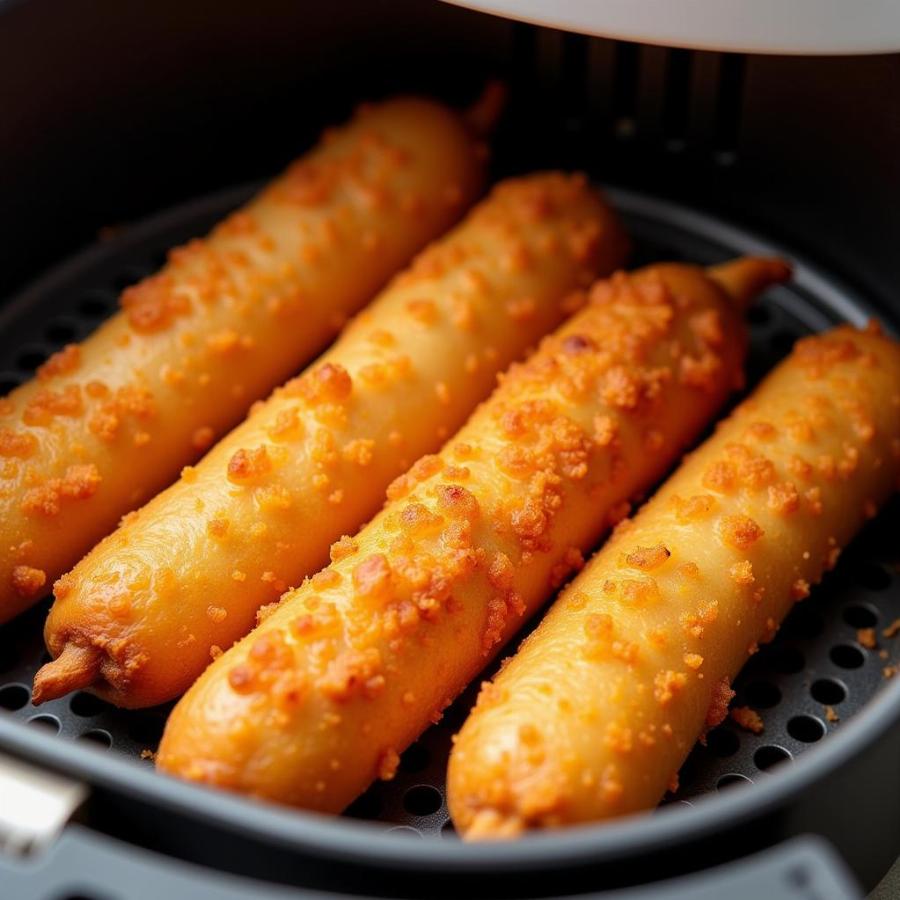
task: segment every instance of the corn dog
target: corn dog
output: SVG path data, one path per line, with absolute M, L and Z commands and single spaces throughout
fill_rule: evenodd
M 297 162 L 244 209 L 230 216 L 207 237 L 173 251 L 164 269 L 122 293 L 122 310 L 82 344 L 67 346 L 40 367 L 36 378 L 0 400 L 0 623 L 32 604 L 126 513 L 161 489 L 244 414 L 251 403 L 280 383 L 326 344 L 341 324 L 426 242 L 450 226 L 477 195 L 482 181 L 482 153 L 458 116 L 436 103 L 406 97 L 362 109 L 348 125 L 328 132 L 320 145 Z
M 158 765 L 167 772 L 290 804 L 338 812 L 376 777 L 391 778 L 400 752 L 430 723 L 573 567 L 633 495 L 654 481 L 739 381 L 746 337 L 738 308 L 747 298 L 746 283 L 784 278 L 787 268 L 778 261 L 743 261 L 708 276 L 701 268 L 663 264 L 596 284 L 586 308 L 559 329 L 523 364 L 513 366 L 494 393 L 438 455 L 424 457 L 390 487 L 385 509 L 353 538 L 345 537 L 331 548 L 332 564 L 286 597 L 258 629 L 212 664 L 172 712 L 159 750 Z M 735 287 L 731 300 L 715 279 Z
M 56 584 L 56 600 L 44 632 L 55 659 L 37 674 L 34 693 L 39 701 L 92 683 L 106 699 L 123 706 L 148 706 L 182 694 L 210 662 L 210 647 L 226 648 L 252 628 L 257 610 L 327 563 L 330 544 L 377 512 L 388 484 L 422 454 L 434 450 L 491 390 L 497 373 L 563 319 L 568 295 L 621 264 L 627 242 L 613 215 L 583 177 L 549 173 L 503 182 L 461 225 L 422 254 L 411 269 L 396 279 L 353 323 L 333 348 L 302 376 L 275 393 L 180 480 L 129 519 Z
M 898 485 L 900 474 L 900 345 L 874 332 L 841 327 L 823 335 L 801 339 L 792 354 L 677 471 L 633 520 L 622 522 L 611 539 L 564 592 L 492 683 L 485 685 L 451 752 L 448 780 L 449 805 L 457 827 L 470 838 L 513 836 L 524 830 L 606 818 L 655 806 L 677 779 L 677 771 L 699 736 L 723 720 L 731 697 L 730 682 L 759 644 L 772 638 L 786 614 L 834 564 L 843 545 Z

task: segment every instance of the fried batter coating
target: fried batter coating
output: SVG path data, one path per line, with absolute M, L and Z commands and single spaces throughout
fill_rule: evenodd
M 709 277 L 701 268 L 671 263 L 597 283 L 589 292 L 585 308 L 549 337 L 526 362 L 512 366 L 490 398 L 438 455 L 425 456 L 389 487 L 387 505 L 364 529 L 334 545 L 331 565 L 287 596 L 256 630 L 212 664 L 173 710 L 160 748 L 158 766 L 169 773 L 288 804 L 334 812 L 341 810 L 375 778 L 391 778 L 400 752 L 428 726 L 521 624 L 556 588 L 613 520 L 625 515 L 627 501 L 658 478 L 740 380 L 745 336 L 738 305 L 718 284 L 736 277 L 735 293 L 745 302 L 744 279 L 728 268 Z M 758 260 L 749 267 L 779 281 L 788 273 L 782 262 Z M 627 590 L 639 604 L 651 575 L 642 573 Z
M 90 684 L 109 701 L 128 707 L 154 705 L 182 694 L 209 664 L 211 647 L 228 647 L 252 629 L 258 609 L 326 564 L 330 544 L 377 513 L 387 485 L 423 453 L 433 452 L 493 388 L 498 371 L 523 355 L 565 317 L 573 292 L 620 265 L 627 243 L 611 211 L 582 176 L 547 172 L 501 183 L 458 228 L 431 246 L 366 309 L 317 363 L 278 391 L 175 484 L 130 518 L 57 583 L 56 600 L 45 629 L 48 648 L 62 660 L 70 646 L 93 648 L 96 660 L 80 655 L 83 673 L 63 660 L 44 666 L 34 681 L 38 701 Z M 460 465 L 455 479 L 465 482 L 466 470 Z M 554 253 L 541 252 L 547 242 L 557 245 Z
M 900 476 L 900 345 L 877 332 L 844 326 L 798 342 L 793 352 L 664 485 L 632 521 L 627 519 L 566 590 L 493 682 L 485 686 L 453 749 L 448 776 L 449 806 L 457 827 L 469 838 L 508 838 L 524 831 L 603 819 L 655 807 L 697 740 L 725 718 L 732 695 L 730 682 L 759 644 L 771 640 L 784 617 L 834 563 L 852 536 L 897 487 Z M 764 727 L 757 713 L 742 706 L 731 713 L 740 726 L 759 733 Z M 639 563 L 650 556 L 656 562 L 651 570 Z
M 120 311 L 80 345 L 69 345 L 42 365 L 34 379 L 0 400 L 0 623 L 23 611 L 129 512 L 161 490 L 244 415 L 250 405 L 295 372 L 329 342 L 343 323 L 425 244 L 455 222 L 480 191 L 484 167 L 479 144 L 456 113 L 430 101 L 403 97 L 362 109 L 350 123 L 327 133 L 322 142 L 242 209 L 230 215 L 207 237 L 171 251 L 162 271 L 123 291 Z M 21 578 L 20 565 L 43 573 L 43 578 Z

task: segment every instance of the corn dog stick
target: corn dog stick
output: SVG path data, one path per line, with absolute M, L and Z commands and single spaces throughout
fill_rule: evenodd
M 843 545 L 898 485 L 900 474 L 900 346 L 878 334 L 841 327 L 827 334 L 800 340 L 794 352 L 684 464 L 632 521 L 626 521 L 555 603 L 546 617 L 491 684 L 486 684 L 474 709 L 457 738 L 448 769 L 449 805 L 458 828 L 472 838 L 512 836 L 524 830 L 594 820 L 652 807 L 658 803 L 700 734 L 725 718 L 732 679 L 760 643 L 772 639 L 786 613 L 834 563 Z
M 45 632 L 49 649 L 57 658 L 35 677 L 35 698 L 40 701 L 92 683 L 105 698 L 124 706 L 148 706 L 182 694 L 210 662 L 210 647 L 226 648 L 252 628 L 258 609 L 327 563 L 330 544 L 377 512 L 388 484 L 422 454 L 434 450 L 491 390 L 497 373 L 563 319 L 567 296 L 622 263 L 626 242 L 611 212 L 580 175 L 542 174 L 502 183 L 461 225 L 419 257 L 412 269 L 396 279 L 354 322 L 333 348 L 301 377 L 278 391 L 178 482 L 133 516 L 60 580 Z
M 739 311 L 702 269 L 681 265 L 661 265 L 595 285 L 589 305 L 548 339 L 526 363 L 512 367 L 497 390 L 437 456 L 425 456 L 391 486 L 386 508 L 354 538 L 341 539 L 332 549 L 332 564 L 286 597 L 260 627 L 212 665 L 174 709 L 157 760 L 164 771 L 287 803 L 329 811 L 341 810 L 376 777 L 391 778 L 400 753 L 441 711 L 573 567 L 632 495 L 654 482 L 739 380 L 745 340 Z M 787 272 L 779 261 L 756 262 L 775 281 Z
M 454 112 L 422 99 L 397 99 L 363 109 L 349 125 L 328 132 L 320 145 L 294 164 L 251 203 L 218 226 L 209 237 L 173 251 L 161 272 L 122 293 L 122 310 L 82 344 L 68 346 L 42 366 L 36 378 L 0 400 L 0 623 L 33 603 L 126 513 L 161 489 L 243 415 L 252 402 L 279 384 L 325 345 L 348 315 L 354 312 L 425 243 L 451 225 L 479 192 L 483 168 L 478 147 Z

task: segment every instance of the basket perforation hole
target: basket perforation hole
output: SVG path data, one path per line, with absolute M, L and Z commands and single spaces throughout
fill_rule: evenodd
M 9 711 L 16 711 L 23 708 L 28 702 L 30 698 L 30 693 L 27 687 L 21 684 L 9 684 L 0 688 L 0 708 Z
M 79 303 L 78 309 L 81 314 L 90 319 L 99 319 L 104 318 L 113 312 L 116 304 L 113 296 L 104 292 L 97 291 L 86 294 Z
M 91 717 L 96 716 L 106 710 L 112 710 L 113 707 L 92 694 L 83 691 L 75 694 L 70 701 L 70 709 L 76 715 L 82 717 Z
M 101 748 L 107 749 L 112 746 L 113 740 L 111 733 L 103 729 L 91 729 L 79 735 L 78 740 L 90 743 Z
M 796 740 L 805 743 L 813 743 L 819 740 L 825 735 L 826 731 L 824 723 L 816 717 L 804 714 L 795 716 L 790 719 L 787 724 L 787 730 L 789 735 Z
M 77 893 L 79 894 L 66 894 L 60 897 L 56 898 L 56 900 L 101 900 L 100 896 L 91 894 Z M 103 897 L 102 900 L 106 900 Z
M 756 681 L 742 688 L 741 692 L 748 705 L 755 708 L 761 708 L 765 709 L 774 707 L 782 700 L 782 694 L 778 687 L 767 681 Z
M 0 396 L 5 396 L 20 385 L 23 379 L 17 376 L 5 373 L 0 376 Z
M 47 341 L 55 345 L 60 346 L 74 341 L 79 336 L 79 329 L 75 323 L 67 320 L 60 319 L 54 321 L 47 325 L 44 331 L 44 335 Z
M 758 303 L 750 307 L 746 315 L 750 325 L 758 327 L 767 325 L 773 320 L 772 311 L 765 305 Z
M 780 646 L 767 649 L 766 661 L 777 673 L 785 675 L 796 674 L 804 670 L 806 663 L 804 655 L 797 647 L 789 646 Z
M 28 721 L 28 724 L 42 728 L 51 733 L 59 733 L 61 729 L 61 722 L 57 717 L 47 714 L 42 714 L 31 717 Z
M 44 348 L 35 346 L 29 346 L 22 349 L 15 357 L 15 363 L 18 369 L 29 374 L 35 371 L 42 363 L 46 361 L 48 354 Z
M 753 759 L 756 767 L 762 771 L 768 771 L 777 766 L 783 763 L 791 761 L 792 757 L 790 753 L 785 749 L 776 745 L 763 745 L 755 751 Z
M 387 833 L 395 834 L 402 837 L 419 838 L 423 837 L 422 833 L 417 829 L 410 826 L 400 825 L 387 829 Z
M 797 339 L 798 335 L 792 331 L 785 329 L 780 329 L 773 334 L 770 340 L 770 344 L 772 348 L 779 356 L 783 356 L 789 353 Z
M 786 620 L 784 628 L 787 634 L 799 638 L 814 638 L 820 635 L 824 629 L 824 617 L 820 610 L 808 604 L 797 607 Z
M 9 672 L 16 668 L 21 655 L 21 650 L 13 639 L 0 635 L 0 673 Z
M 132 714 L 127 720 L 127 731 L 130 737 L 144 748 L 155 748 L 160 742 L 165 724 L 165 720 L 160 717 L 153 715 Z
M 345 814 L 351 818 L 371 820 L 377 818 L 381 813 L 383 806 L 383 801 L 375 789 L 371 789 L 359 797 L 345 810 Z
M 446 710 L 441 724 L 452 733 L 457 733 L 468 717 L 471 707 L 471 703 L 457 701 Z
M 841 644 L 831 648 L 829 655 L 832 662 L 837 666 L 844 669 L 854 669 L 862 667 L 865 662 L 865 654 L 860 648 L 851 644 Z
M 432 786 L 422 784 L 410 788 L 403 794 L 403 805 L 405 810 L 412 815 L 422 817 L 432 815 L 440 809 L 443 803 L 443 798 L 439 790 Z
M 690 787 L 694 785 L 698 778 L 698 760 L 698 756 L 701 751 L 699 747 L 695 747 L 685 760 L 678 773 L 678 783 L 681 788 Z
M 739 773 L 727 773 L 719 777 L 716 783 L 716 790 L 719 791 L 739 786 L 743 786 L 752 784 L 751 779 L 746 776 Z
M 840 681 L 830 678 L 823 678 L 816 681 L 811 686 L 810 693 L 814 700 L 824 705 L 836 705 L 844 701 L 847 696 L 847 689 Z
M 116 292 L 120 293 L 129 287 L 141 281 L 149 274 L 147 270 L 142 267 L 129 267 L 122 270 L 113 280 L 112 285 Z
M 853 576 L 857 583 L 868 590 L 879 591 L 887 589 L 890 585 L 892 580 L 890 574 L 883 566 L 870 562 L 861 562 L 856 565 L 853 570 Z
M 399 765 L 400 771 L 411 774 L 415 774 L 424 771 L 428 766 L 431 760 L 431 756 L 428 750 L 420 744 L 413 744 L 402 754 Z
M 843 620 L 850 626 L 856 629 L 872 628 L 876 626 L 878 622 L 878 614 L 874 609 L 866 605 L 858 604 L 846 607 L 843 611 Z
M 731 729 L 722 727 L 718 727 L 710 731 L 707 735 L 707 749 L 713 755 L 720 758 L 727 758 L 733 756 L 740 748 L 740 740 L 737 734 Z

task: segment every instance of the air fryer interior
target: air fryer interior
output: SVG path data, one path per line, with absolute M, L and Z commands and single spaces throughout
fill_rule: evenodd
M 494 176 L 543 167 L 583 168 L 599 182 L 626 186 L 610 193 L 636 241 L 635 263 L 674 258 L 709 263 L 754 250 L 801 258 L 794 283 L 770 290 L 751 315 L 751 384 L 787 351 L 796 337 L 845 319 L 861 323 L 874 311 L 892 329 L 900 318 L 890 287 L 900 281 L 900 265 L 890 226 L 900 185 L 900 138 L 862 126 L 891 115 L 890 83 L 900 72 L 900 57 L 841 60 L 777 59 L 641 47 L 517 25 L 434 3 L 341 3 L 330 11 L 287 2 L 159 3 L 137 13 L 109 0 L 75 1 L 48 13 L 46 0 L 0 8 L 0 82 L 13 86 L 4 117 L 18 127 L 0 136 L 1 222 L 16 248 L 0 271 L 3 293 L 34 277 L 105 227 L 100 241 L 0 308 L 0 394 L 21 381 L 54 349 L 88 334 L 114 308 L 118 291 L 160 265 L 167 248 L 203 231 L 247 196 L 250 188 L 220 188 L 274 172 L 359 99 L 401 90 L 431 93 L 461 104 L 474 97 L 487 75 L 502 75 L 510 87 L 509 109 L 495 143 Z M 777 783 L 788 783 L 830 744 L 850 746 L 851 733 L 875 705 L 894 722 L 900 717 L 900 690 L 887 679 L 900 654 L 900 640 L 883 634 L 900 613 L 899 505 L 895 502 L 847 549 L 834 573 L 788 619 L 775 641 L 753 658 L 738 680 L 736 703 L 759 710 L 766 730 L 755 736 L 726 721 L 689 757 L 669 809 L 647 820 L 580 829 L 571 846 L 587 840 L 608 851 L 656 819 L 699 831 L 701 809 L 731 801 L 736 812 L 775 804 Z M 473 702 L 473 687 L 404 756 L 395 781 L 376 784 L 348 810 L 348 817 L 376 822 L 371 831 L 344 818 L 342 828 L 388 861 L 417 856 L 474 869 L 491 864 L 491 856 L 457 842 L 447 821 L 443 778 L 450 737 Z M 86 742 L 149 767 L 141 751 L 156 749 L 167 709 L 120 712 L 84 692 L 33 709 L 27 698 L 31 677 L 46 658 L 41 638 L 46 603 L 0 630 L 0 707 L 60 748 L 63 741 Z M 163 835 L 140 829 L 139 806 L 106 797 L 134 837 L 172 852 Z M 334 830 L 311 815 L 291 813 L 335 852 Z M 54 71 L 40 71 L 28 54 L 38 36 Z M 517 858 L 527 870 L 528 845 L 562 846 L 558 837 L 523 841 Z M 269 816 L 273 835 L 284 816 L 250 804 L 247 821 Z M 753 230 L 734 229 L 697 210 L 712 210 Z M 878 646 L 862 647 L 858 630 L 874 628 Z M 161 207 L 173 208 L 138 225 L 120 225 Z M 240 865 L 224 856 L 209 860 L 226 868 Z M 374 829 L 391 831 L 392 852 Z M 234 802 L 218 808 L 238 819 Z M 871 839 L 891 848 L 890 835 Z
M 698 746 L 681 771 L 681 788 L 664 802 L 690 807 L 702 795 L 749 786 L 786 771 L 792 760 L 834 732 L 852 727 L 851 719 L 883 686 L 900 652 L 900 641 L 883 633 L 900 614 L 900 584 L 893 576 L 898 560 L 894 543 L 900 512 L 896 503 L 855 542 L 820 588 L 793 612 L 775 641 L 754 657 L 737 682 L 736 705 L 748 705 L 761 713 L 765 726 L 762 735 L 747 733 L 730 720 L 709 734 L 706 746 Z M 239 187 L 192 202 L 129 229 L 60 267 L 10 305 L 1 319 L 0 366 L 5 389 L 28 377 L 35 366 L 66 342 L 86 336 L 114 307 L 121 287 L 158 267 L 167 248 L 207 229 L 252 192 Z M 94 745 L 149 765 L 169 709 L 123 712 L 84 692 L 33 708 L 28 689 L 36 669 L 48 659 L 40 636 L 46 603 L 0 631 L 0 707 L 42 733 Z M 346 812 L 349 817 L 376 822 L 397 837 L 455 840 L 445 805 L 444 776 L 451 736 L 472 706 L 476 684 L 404 755 L 396 779 L 377 783 Z M 770 290 L 751 314 L 750 383 L 754 382 L 802 335 L 845 319 L 862 323 L 872 309 L 853 291 L 800 261 L 794 283 Z M 792 252 L 761 241 L 720 221 L 644 195 L 614 189 L 609 192 L 636 243 L 635 263 L 668 258 L 714 263 L 745 252 Z M 878 647 L 861 646 L 859 629 L 874 629 Z

